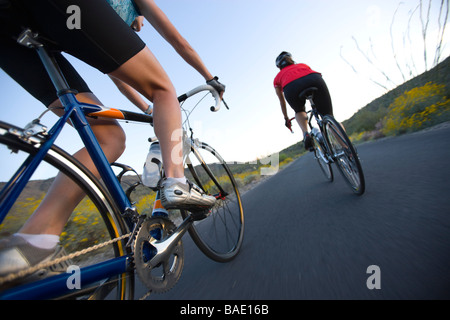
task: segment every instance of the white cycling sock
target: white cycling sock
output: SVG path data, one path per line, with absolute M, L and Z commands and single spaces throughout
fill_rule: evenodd
M 15 235 L 22 237 L 26 241 L 33 246 L 43 249 L 51 249 L 55 248 L 59 241 L 59 236 L 57 235 L 43 234 L 30 234 L 16 233 Z
M 181 177 L 183 178 L 167 178 L 169 179 L 173 179 L 178 182 L 185 184 L 187 184 L 187 180 L 186 177 Z

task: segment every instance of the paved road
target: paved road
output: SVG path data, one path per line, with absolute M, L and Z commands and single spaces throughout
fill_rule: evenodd
M 245 240 L 241 254 L 232 263 L 220 264 L 209 260 L 195 247 L 188 236 L 184 237 L 185 255 L 185 267 L 182 277 L 174 289 L 162 295 L 151 295 L 148 299 L 248 299 L 252 300 L 331 299 L 450 299 L 450 125 L 439 129 L 371 142 L 358 147 L 366 179 L 366 193 L 361 197 L 353 195 L 335 167 L 335 182 L 327 183 L 311 154 L 300 158 L 285 169 L 247 193 L 243 198 L 245 208 L 246 228 Z M 368 290 L 367 281 L 372 274 L 367 273 L 367 268 L 373 264 L 379 267 L 381 289 Z M 145 291 L 138 287 L 137 296 Z

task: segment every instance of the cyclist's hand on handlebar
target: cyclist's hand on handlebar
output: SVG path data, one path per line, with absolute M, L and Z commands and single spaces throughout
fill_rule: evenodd
M 285 121 L 285 126 L 292 132 L 293 132 L 292 127 L 292 120 L 294 119 L 290 119 L 286 118 Z
M 212 86 L 219 94 L 221 99 L 223 98 L 223 95 L 225 91 L 225 87 L 227 87 L 218 81 L 219 78 L 216 75 L 213 79 L 206 81 L 207 84 Z

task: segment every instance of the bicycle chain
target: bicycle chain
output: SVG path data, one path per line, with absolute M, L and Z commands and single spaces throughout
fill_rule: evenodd
M 13 281 L 31 274 L 41 269 L 48 268 L 52 266 L 83 255 L 102 248 L 109 245 L 120 241 L 130 237 L 134 233 L 129 233 L 120 237 L 112 239 L 103 243 L 90 247 L 56 259 L 50 261 L 44 262 L 29 268 L 21 270 L 15 273 L 10 274 L 4 277 L 0 277 L 0 286 L 5 283 Z
M 8 275 L 4 277 L 0 277 L 0 286 L 6 283 L 11 282 L 16 280 L 27 276 L 41 269 L 48 268 L 52 266 L 72 259 L 89 253 L 125 239 L 130 238 L 128 242 L 133 242 L 135 239 L 142 226 L 142 223 L 138 223 L 136 228 L 131 232 L 120 237 L 112 239 L 103 243 L 75 252 L 65 256 L 30 267 Z M 144 300 L 148 298 L 154 291 L 150 289 L 138 300 Z M 134 254 L 131 258 L 130 262 L 134 265 Z

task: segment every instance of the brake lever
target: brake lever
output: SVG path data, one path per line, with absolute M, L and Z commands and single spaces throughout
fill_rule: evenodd
M 228 110 L 230 110 L 227 104 L 223 98 L 222 101 L 223 103 L 227 109 Z
M 294 117 L 289 120 L 290 126 L 288 127 L 292 134 L 293 133 L 295 132 L 292 130 L 292 120 L 293 120 L 296 118 Z

